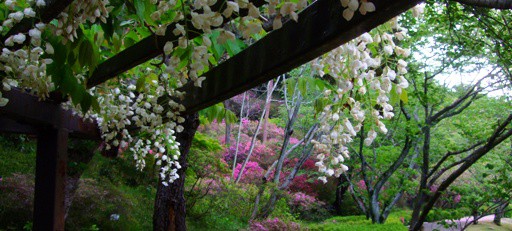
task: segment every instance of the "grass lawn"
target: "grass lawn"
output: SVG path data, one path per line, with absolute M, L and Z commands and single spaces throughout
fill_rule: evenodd
M 307 225 L 310 230 L 327 231 L 341 230 L 360 231 L 406 231 L 407 227 L 403 225 L 400 219 L 402 217 L 408 218 L 410 211 L 397 211 L 390 214 L 385 224 L 372 224 L 371 220 L 367 220 L 365 216 L 353 216 L 333 217 L 326 220 L 320 223 L 315 223 Z
M 502 225 L 500 226 L 495 225 L 493 222 L 479 222 L 479 224 L 477 225 L 472 225 L 467 229 L 465 230 L 470 231 L 483 231 L 487 230 L 500 231 L 512 231 L 512 222 L 506 223 L 502 221 Z M 512 220 L 512 219 L 508 219 L 508 220 Z

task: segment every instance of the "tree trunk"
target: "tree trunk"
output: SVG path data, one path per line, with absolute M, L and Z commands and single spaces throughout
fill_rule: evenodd
M 267 96 L 265 104 L 265 116 L 263 126 L 263 132 L 262 143 L 266 143 L 268 135 L 268 131 L 267 126 L 269 118 L 270 106 L 271 99 L 272 97 L 272 93 L 271 89 L 273 88 L 273 80 L 270 80 L 267 85 Z
M 75 192 L 76 192 L 79 186 L 79 181 L 81 177 L 89 163 L 92 159 L 96 150 L 97 145 L 95 142 L 82 140 L 71 139 L 68 143 L 68 164 L 66 180 L 65 191 L 65 199 L 64 203 L 65 218 L 67 218 L 70 209 L 75 196 Z
M 335 201 L 333 205 L 337 215 L 342 215 L 340 214 L 344 211 L 343 210 L 342 206 L 346 198 L 346 193 L 349 189 L 349 183 L 347 179 L 344 174 L 341 174 L 338 178 L 337 189 L 336 187 L 335 197 Z
M 279 189 L 276 189 L 271 192 L 271 195 L 268 202 L 266 204 L 262 210 L 260 216 L 259 214 L 258 218 L 263 219 L 267 218 L 273 211 L 276 203 L 280 197 L 280 196 L 276 195 L 281 192 L 280 191 Z
M 418 194 L 414 201 L 414 206 L 411 220 L 410 225 L 410 230 L 413 230 L 416 226 L 420 227 L 418 223 L 420 219 L 420 215 L 424 204 L 427 199 L 427 190 L 429 190 L 427 186 L 429 166 L 430 150 L 430 125 L 427 124 L 423 129 L 424 138 L 423 143 L 421 173 L 420 183 L 418 191 L 417 190 Z M 427 112 L 427 109 L 424 110 Z
M 235 152 L 234 161 L 233 159 L 232 176 L 231 178 L 234 182 L 235 180 L 235 176 L 234 176 L 237 163 L 238 149 L 239 148 L 241 131 L 243 123 L 243 113 L 247 92 L 244 92 L 243 97 L 242 103 L 240 111 L 239 120 L 240 120 L 238 128 L 238 132 L 236 141 Z M 229 146 L 226 147 L 230 148 Z
M 370 214 L 370 217 L 372 221 L 372 223 L 380 223 L 380 208 L 377 194 L 375 193 L 377 192 L 371 192 L 369 196 L 369 206 L 370 206 L 368 210 Z
M 501 226 L 501 218 L 505 216 L 504 215 L 505 211 L 509 204 L 510 203 L 506 202 L 500 205 L 496 208 L 495 216 L 493 221 L 496 225 Z
M 476 210 L 472 212 L 473 220 L 473 224 L 477 225 L 478 224 L 479 214 L 477 210 Z
M 228 149 L 229 149 L 231 140 L 230 141 L 231 135 L 231 123 L 228 123 L 226 120 L 225 122 L 225 144 Z M 225 100 L 224 102 L 224 106 L 225 110 L 229 110 L 230 109 L 230 105 L 229 100 Z
M 185 224 L 186 211 L 184 193 L 185 174 L 187 166 L 187 157 L 196 131 L 199 124 L 198 114 L 196 112 L 195 114 L 186 116 L 185 121 L 182 125 L 184 127 L 184 131 L 177 134 L 177 140 L 180 144 L 180 150 L 181 154 L 178 160 L 182 168 L 178 170 L 179 178 L 167 187 L 163 185 L 160 178 L 157 190 L 153 219 L 153 230 L 158 231 L 179 231 L 186 230 L 186 222 Z

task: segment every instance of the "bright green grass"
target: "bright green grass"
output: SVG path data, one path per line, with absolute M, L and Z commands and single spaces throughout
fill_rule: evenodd
M 0 176 L 5 177 L 13 176 L 12 174 L 35 174 L 35 142 L 27 142 L 23 143 L 23 147 L 17 146 L 17 147 L 0 138 Z
M 512 229 L 512 223 L 511 219 L 508 219 L 510 223 L 507 223 L 503 221 L 506 219 L 502 220 L 502 225 L 500 226 L 495 225 L 493 222 L 479 222 L 479 224 L 477 225 L 472 225 L 466 229 L 468 230 L 466 231 L 483 231 L 487 230 L 502 231 L 511 231 Z
M 322 231 L 348 230 L 353 231 L 402 231 L 400 230 L 406 231 L 407 227 L 403 225 L 399 218 L 403 217 L 407 218 L 409 215 L 409 211 L 398 211 L 390 214 L 385 224 L 372 224 L 371 220 L 367 220 L 365 216 L 353 216 L 333 217 L 326 220 L 321 223 L 307 225 L 309 229 L 315 231 L 315 230 Z

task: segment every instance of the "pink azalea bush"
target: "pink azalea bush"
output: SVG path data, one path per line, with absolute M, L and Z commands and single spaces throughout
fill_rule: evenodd
M 299 218 L 303 220 L 316 221 L 324 220 L 330 215 L 326 207 L 326 204 L 315 197 L 301 192 L 297 192 L 290 195 L 289 203 L 292 213 L 296 214 Z
M 456 205 L 457 204 L 461 201 L 461 194 L 456 194 L 453 199 L 453 201 Z
M 366 184 L 364 180 L 360 180 L 359 182 L 358 180 L 357 187 L 362 190 L 366 190 L 367 188 Z
M 298 192 L 296 193 L 291 194 L 291 198 L 289 204 L 294 208 L 301 210 L 309 210 L 316 206 L 320 205 L 321 206 L 325 205 L 325 203 L 318 200 L 317 201 L 317 197 L 311 196 L 302 192 Z
M 266 145 L 261 143 L 260 141 L 256 141 L 252 152 L 250 160 L 258 163 L 262 166 L 266 167 L 266 168 L 270 166 L 276 157 L 276 149 L 271 145 Z M 242 163 L 247 157 L 250 151 L 251 144 L 251 140 L 240 142 L 238 149 L 238 154 L 236 151 L 236 143 L 231 145 L 224 153 L 223 158 L 226 162 L 232 165 L 236 153 L 237 155 L 237 163 Z
M 245 183 L 259 183 L 263 177 L 265 173 L 264 169 L 260 167 L 258 163 L 256 162 L 249 161 L 245 167 L 245 169 L 242 175 L 240 182 Z M 234 172 L 235 179 L 237 178 L 240 173 L 241 167 L 242 169 L 242 164 L 237 164 L 237 165 Z

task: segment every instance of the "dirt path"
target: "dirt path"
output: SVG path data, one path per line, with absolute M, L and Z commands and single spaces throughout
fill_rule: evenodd
M 423 225 L 423 230 L 426 231 L 431 231 L 435 230 L 444 231 L 450 231 L 461 230 L 462 227 L 466 224 L 467 224 L 473 220 L 473 217 L 465 217 L 454 221 L 446 220 L 446 223 L 451 224 L 451 227 L 447 228 L 446 228 L 441 224 L 437 224 L 440 222 L 425 222 Z M 511 230 L 512 224 L 512 219 L 510 218 L 503 218 L 501 219 L 502 225 L 501 227 L 493 224 L 494 215 L 491 215 L 483 217 L 477 221 L 479 221 L 479 223 L 484 223 L 488 224 L 490 223 L 496 227 L 500 228 L 504 228 L 498 230 Z M 482 230 L 484 229 L 475 229 L 477 230 Z M 493 230 L 497 230 L 499 229 L 495 229 Z M 485 229 L 488 230 L 490 229 Z

